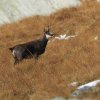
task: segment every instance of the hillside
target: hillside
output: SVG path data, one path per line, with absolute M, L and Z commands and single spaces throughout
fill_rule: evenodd
M 71 93 L 75 90 L 76 87 L 69 87 L 68 85 L 73 82 L 75 81 L 79 83 L 79 85 L 98 79 L 100 79 L 100 3 L 99 3 L 95 0 L 88 0 L 87 2 L 83 2 L 81 6 L 77 8 L 63 9 L 49 16 L 35 16 L 10 24 L 3 25 L 0 29 L 0 100 L 49 100 L 51 98 L 58 96 L 62 96 L 68 98 L 69 98 Z M 77 35 L 77 36 L 68 40 L 58 40 L 52 41 L 54 38 L 51 39 L 47 46 L 46 51 L 39 59 L 35 65 L 35 63 L 34 59 L 30 59 L 24 60 L 19 64 L 15 66 L 13 64 L 14 60 L 11 53 L 8 48 L 20 43 L 22 43 L 36 39 L 41 37 L 43 33 L 43 30 L 45 26 L 49 25 L 49 23 L 52 27 L 52 32 L 55 33 L 55 37 L 61 35 L 65 34 L 70 35 Z M 86 94 L 79 98 L 78 100 L 87 100 L 88 97 L 91 100 L 99 100 L 100 98 L 100 86 L 98 86 L 98 91 L 94 91 L 93 93 Z

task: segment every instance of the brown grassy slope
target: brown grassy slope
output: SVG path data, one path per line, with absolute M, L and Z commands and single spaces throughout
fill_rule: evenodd
M 47 98 L 55 96 L 68 96 L 69 94 L 73 89 L 68 87 L 68 83 L 75 81 L 79 82 L 81 84 L 88 81 L 100 78 L 100 40 L 94 40 L 95 36 L 100 36 L 100 4 L 95 2 L 94 0 L 90 0 L 93 2 L 89 3 L 91 2 L 84 3 L 84 5 L 78 8 L 65 9 L 58 12 L 48 17 L 42 17 L 38 16 L 32 17 L 28 19 L 23 20 L 16 23 L 4 25 L 4 26 L 0 28 L 0 100 L 29 100 L 29 98 L 32 98 L 32 100 L 44 100 L 44 98 L 48 99 Z M 56 40 L 55 42 L 52 42 L 47 45 L 46 51 L 40 58 L 36 64 L 34 64 L 34 59 L 29 60 L 25 60 L 21 63 L 19 65 L 13 66 L 13 59 L 10 52 L 8 48 L 16 44 L 21 43 L 35 39 L 41 36 L 43 32 L 43 28 L 50 23 L 52 27 L 52 31 L 57 35 L 62 34 L 78 34 L 78 36 L 72 39 L 65 41 L 60 41 Z M 100 99 L 98 94 L 98 100 Z

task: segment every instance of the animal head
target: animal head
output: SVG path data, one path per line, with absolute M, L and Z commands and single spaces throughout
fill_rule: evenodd
M 49 25 L 48 27 L 45 27 L 44 30 L 44 34 L 46 37 L 48 39 L 54 35 L 50 30 L 50 29 Z

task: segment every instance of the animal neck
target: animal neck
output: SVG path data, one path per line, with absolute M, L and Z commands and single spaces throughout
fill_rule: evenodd
M 41 45 L 45 48 L 47 44 L 48 40 L 48 38 L 46 38 L 45 34 L 41 41 Z
M 48 39 L 45 35 L 42 40 L 45 44 L 46 43 L 48 42 Z

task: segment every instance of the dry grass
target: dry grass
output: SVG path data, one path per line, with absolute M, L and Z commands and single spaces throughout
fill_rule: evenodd
M 42 100 L 47 99 L 54 96 L 63 96 L 68 97 L 72 90 L 74 89 L 68 87 L 68 84 L 74 81 L 76 81 L 80 83 L 78 84 L 82 84 L 89 81 L 100 78 L 100 40 L 94 40 L 95 36 L 100 36 L 100 4 L 98 3 L 93 0 L 90 0 L 93 2 L 89 2 L 82 4 L 84 5 L 78 8 L 64 9 L 48 17 L 42 16 L 44 17 L 38 16 L 33 17 L 26 19 L 25 19 L 16 23 L 10 24 L 5 25 L 0 28 L 0 100 Z M 48 44 L 46 50 L 46 51 L 40 58 L 36 64 L 34 63 L 34 59 L 26 60 L 25 60 L 21 63 L 18 65 L 14 66 L 13 63 L 13 59 L 11 54 L 8 48 L 16 44 L 22 43 L 34 39 L 38 38 L 42 35 L 43 31 L 43 28 L 49 24 L 51 24 L 52 28 L 52 30 L 56 35 L 63 34 L 67 34 L 69 35 L 74 34 L 78 34 L 78 36 L 69 40 L 65 41 L 59 41 L 57 40 Z M 93 97 L 97 99 L 95 100 L 100 100 L 100 94 L 98 93 L 99 94 Z

